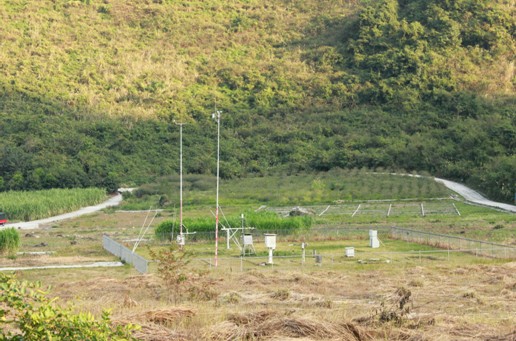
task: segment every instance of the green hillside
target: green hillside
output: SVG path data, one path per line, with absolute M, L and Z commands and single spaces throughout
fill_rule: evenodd
M 156 176 L 177 173 L 179 132 L 174 119 L 190 123 L 184 127 L 185 171 L 189 173 L 213 173 L 215 169 L 216 125 L 209 117 L 216 108 L 222 111 L 221 173 L 224 178 L 347 168 L 383 168 L 422 172 L 470 183 L 495 199 L 510 201 L 514 196 L 516 173 L 516 108 L 514 63 L 516 23 L 512 1 L 454 0 L 310 1 L 227 1 L 123 0 L 41 1 L 6 0 L 0 4 L 0 128 L 0 190 L 98 186 L 114 188 L 120 183 L 143 182 Z

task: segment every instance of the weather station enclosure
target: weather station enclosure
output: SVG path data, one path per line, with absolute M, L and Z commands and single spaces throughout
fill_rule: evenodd
M 183 234 L 179 234 L 176 239 L 178 246 L 179 244 L 182 248 L 185 244 L 185 236 Z
M 370 244 L 368 245 L 372 248 L 379 248 L 380 244 L 378 239 L 378 235 L 377 230 L 369 230 Z
M 268 260 L 268 264 L 273 264 L 273 250 L 276 249 L 276 234 L 265 234 L 265 246 L 268 248 L 269 252 Z
M 276 234 L 265 234 L 265 244 L 268 249 L 276 249 Z
M 242 254 L 245 255 L 247 253 L 251 254 L 252 252 L 254 255 L 255 251 L 253 243 L 253 235 L 251 234 L 243 234 L 243 241 Z

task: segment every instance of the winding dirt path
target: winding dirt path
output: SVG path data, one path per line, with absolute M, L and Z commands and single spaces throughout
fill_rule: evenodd
M 25 222 L 9 223 L 1 227 L 6 228 L 13 227 L 21 229 L 37 229 L 40 225 L 47 224 L 59 221 L 78 217 L 87 214 L 93 213 L 97 211 L 101 210 L 105 208 L 119 205 L 122 200 L 122 194 L 118 193 L 117 195 L 113 196 L 104 202 L 100 204 L 92 206 L 85 207 L 75 211 L 52 217 L 31 221 Z
M 120 189 L 118 194 L 110 198 L 101 204 L 85 207 L 73 212 L 68 213 L 48 218 L 32 221 L 6 224 L 0 228 L 4 228 L 13 227 L 21 229 L 35 229 L 42 225 L 51 223 L 67 219 L 75 218 L 87 214 L 96 212 L 105 208 L 119 205 L 122 200 L 122 195 L 120 192 L 133 190 L 131 189 Z M 439 178 L 435 178 L 435 181 L 442 183 L 448 188 L 462 196 L 466 201 L 511 212 L 516 213 L 516 206 L 508 204 L 491 201 L 472 189 L 455 182 Z
M 516 206 L 508 204 L 496 202 L 490 200 L 484 197 L 479 193 L 470 188 L 458 183 L 451 181 L 438 178 L 434 180 L 443 184 L 448 188 L 452 190 L 460 195 L 467 201 L 478 204 L 482 205 L 496 208 L 501 209 L 507 211 L 516 213 Z

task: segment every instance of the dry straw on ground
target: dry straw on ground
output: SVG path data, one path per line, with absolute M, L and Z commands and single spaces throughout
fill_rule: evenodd
M 187 340 L 191 339 L 183 333 L 176 331 L 169 327 L 173 324 L 183 319 L 188 319 L 194 316 L 195 312 L 192 309 L 176 307 L 176 308 L 153 310 L 145 311 L 132 315 L 119 318 L 113 323 L 116 325 L 136 324 L 141 327 L 133 333 L 133 336 L 140 340 L 147 341 L 164 341 L 171 340 L 178 341 Z
M 123 320 L 132 321 L 151 322 L 156 324 L 163 325 L 169 325 L 181 319 L 194 317 L 195 313 L 193 310 L 186 308 L 179 308 L 174 308 L 155 310 L 151 310 L 128 316 L 126 316 Z
M 225 321 L 211 327 L 204 337 L 211 340 L 259 340 L 285 338 L 308 338 L 314 340 L 342 340 L 347 341 L 370 340 L 371 336 L 361 327 L 352 323 L 334 323 L 326 321 L 322 321 L 313 316 L 295 316 L 288 314 L 278 313 L 266 310 L 247 314 L 230 314 Z
M 133 332 L 133 336 L 139 340 L 146 341 L 186 341 L 190 339 L 182 333 L 171 330 L 163 326 L 151 323 L 142 323 L 144 324 L 139 324 L 140 328 Z M 114 324 L 120 324 L 124 325 L 130 323 L 127 321 L 122 322 L 118 321 Z

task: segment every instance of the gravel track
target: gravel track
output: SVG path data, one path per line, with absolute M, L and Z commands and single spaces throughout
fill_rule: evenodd
M 516 213 L 516 206 L 508 204 L 496 202 L 490 200 L 486 198 L 479 193 L 461 184 L 451 181 L 438 178 L 434 180 L 443 184 L 448 188 L 452 190 L 462 196 L 466 201 L 482 205 L 496 208 L 501 209 L 507 211 Z

